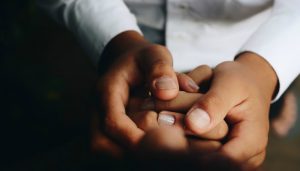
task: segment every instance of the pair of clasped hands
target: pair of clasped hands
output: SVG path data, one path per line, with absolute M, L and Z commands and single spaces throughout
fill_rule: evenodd
M 113 59 L 112 63 L 101 77 L 98 86 L 101 105 L 101 111 L 105 114 L 93 118 L 92 146 L 95 151 L 105 151 L 115 156 L 120 156 L 126 151 L 137 152 L 142 151 L 143 155 L 152 154 L 174 154 L 200 160 L 202 155 L 206 158 L 213 154 L 221 155 L 233 161 L 246 170 L 257 168 L 264 160 L 268 138 L 269 124 L 269 107 L 277 85 L 277 77 L 271 66 L 262 57 L 250 52 L 241 53 L 234 61 L 223 62 L 212 69 L 203 64 L 187 73 L 175 73 L 172 67 L 172 56 L 164 46 L 152 44 L 145 40 L 140 34 L 133 31 L 128 31 L 117 36 L 107 45 L 102 58 Z M 202 95 L 204 85 L 209 82 L 209 87 Z

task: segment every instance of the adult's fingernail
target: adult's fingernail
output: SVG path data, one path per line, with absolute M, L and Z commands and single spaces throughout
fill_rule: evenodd
M 199 108 L 196 108 L 194 109 L 187 114 L 188 119 L 199 129 L 204 129 L 208 127 L 210 123 L 210 118 L 207 112 Z
M 170 77 L 166 76 L 163 76 L 155 80 L 155 88 L 157 89 L 164 90 L 175 89 L 177 88 L 177 84 L 176 84 L 175 80 Z
M 158 117 L 158 121 L 159 125 L 164 126 L 164 125 L 171 126 L 175 124 L 175 117 L 173 115 L 169 114 L 166 112 L 160 112 Z
M 196 91 L 200 90 L 199 89 L 199 86 L 192 80 L 190 79 L 188 82 L 188 86 L 192 89 Z
M 155 107 L 153 100 L 150 98 L 148 98 L 144 100 L 143 104 L 142 104 L 140 109 L 145 110 L 153 110 Z

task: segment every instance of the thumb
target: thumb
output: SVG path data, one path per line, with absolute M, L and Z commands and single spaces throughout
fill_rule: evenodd
M 188 112 L 185 118 L 185 124 L 187 129 L 192 132 L 196 134 L 202 134 L 210 131 L 220 123 L 221 123 L 232 108 L 239 104 L 246 99 L 245 93 L 242 89 L 238 81 L 231 77 L 230 75 L 221 73 L 215 73 L 215 76 L 212 82 L 211 88 L 205 95 L 201 96 Z
M 164 46 L 156 45 L 152 45 L 143 50 L 139 56 L 138 61 L 139 66 L 144 72 L 148 82 L 150 86 L 151 93 L 156 97 L 161 100 L 169 100 L 175 98 L 179 92 L 179 88 L 176 74 L 172 66 L 172 57 L 170 53 Z

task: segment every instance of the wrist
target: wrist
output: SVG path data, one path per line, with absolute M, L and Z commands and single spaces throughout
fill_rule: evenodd
M 248 69 L 251 74 L 253 79 L 255 79 L 255 83 L 259 86 L 262 91 L 262 93 L 266 94 L 266 96 L 270 98 L 270 100 L 275 96 L 277 92 L 278 80 L 276 73 L 271 65 L 262 57 L 254 53 L 248 52 L 246 52 L 241 54 L 234 60 L 237 62 L 241 64 L 246 68 L 244 69 Z

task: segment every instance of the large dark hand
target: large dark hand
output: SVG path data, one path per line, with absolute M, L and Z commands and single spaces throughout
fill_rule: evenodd
M 168 100 L 177 96 L 179 88 L 176 75 L 172 67 L 172 58 L 168 50 L 164 46 L 150 44 L 138 33 L 129 31 L 122 33 L 114 38 L 107 46 L 103 57 L 116 59 L 109 67 L 105 74 L 101 76 L 98 86 L 102 110 L 101 112 L 105 114 L 103 118 L 104 123 L 101 125 L 109 137 L 127 148 L 134 148 L 138 143 L 144 134 L 144 131 L 137 127 L 135 123 L 127 116 L 125 108 L 127 104 L 131 89 L 140 86 L 149 85 L 148 88 L 155 97 L 162 100 Z M 97 147 L 97 131 L 94 132 L 93 146 Z

